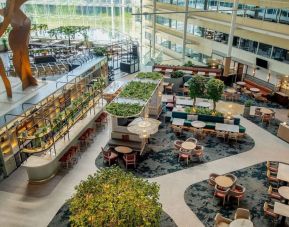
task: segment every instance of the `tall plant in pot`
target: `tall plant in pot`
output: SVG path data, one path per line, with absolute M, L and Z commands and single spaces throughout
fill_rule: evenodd
M 189 93 L 190 97 L 194 100 L 193 104 L 194 108 L 196 103 L 196 98 L 199 97 L 203 96 L 205 92 L 206 88 L 206 81 L 204 77 L 199 75 L 198 75 L 196 76 L 195 76 L 191 79 L 188 81 L 189 87 Z
M 218 79 L 215 79 L 213 78 L 209 80 L 207 84 L 207 94 L 209 98 L 213 100 L 213 110 L 215 113 L 216 109 L 216 103 L 221 99 L 224 89 L 224 82 Z
M 243 116 L 245 117 L 249 117 L 250 115 L 250 111 L 252 104 L 253 106 L 253 101 L 251 100 L 247 100 L 244 104 L 244 109 Z
M 173 71 L 171 74 L 171 75 L 167 82 L 172 83 L 174 84 L 173 89 L 174 91 L 180 87 L 183 83 L 183 79 L 184 73 L 181 71 Z

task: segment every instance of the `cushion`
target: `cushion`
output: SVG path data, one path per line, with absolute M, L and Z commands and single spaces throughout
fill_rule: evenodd
M 241 133 L 245 133 L 246 129 L 246 128 L 240 125 L 239 128 L 239 132 Z
M 192 121 L 197 121 L 198 119 L 198 115 L 187 115 L 187 120 Z

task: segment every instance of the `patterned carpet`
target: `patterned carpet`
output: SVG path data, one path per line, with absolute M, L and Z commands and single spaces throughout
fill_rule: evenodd
M 262 122 L 261 119 L 255 116 L 250 116 L 245 118 L 247 119 L 253 123 L 257 125 L 267 131 L 276 136 L 277 136 L 277 132 L 278 132 L 279 125 L 281 122 L 280 120 L 276 119 L 272 119 L 269 126 L 268 124 Z
M 263 205 L 265 201 L 268 201 L 267 194 L 268 185 L 266 179 L 266 168 L 265 163 L 261 163 L 232 173 L 238 177 L 237 183 L 238 183 L 246 187 L 245 198 L 240 201 L 240 207 L 245 208 L 250 210 L 251 216 L 252 221 L 256 227 L 270 227 L 274 225 L 268 218 L 264 218 L 263 211 Z M 202 222 L 207 227 L 213 226 L 216 213 L 220 213 L 224 216 L 228 218 L 233 219 L 235 212 L 237 208 L 237 202 L 233 201 L 227 202 L 223 208 L 221 200 L 213 198 L 213 188 L 209 186 L 207 181 L 203 181 L 192 185 L 185 191 L 184 197 L 186 203 Z
M 242 139 L 238 142 L 225 142 L 221 139 L 209 136 L 204 139 L 199 141 L 199 144 L 203 145 L 205 150 L 205 156 L 203 162 L 200 163 L 199 160 L 194 160 L 188 163 L 190 164 L 188 166 L 184 161 L 178 162 L 178 158 L 176 154 L 173 154 L 173 142 L 178 139 L 186 140 L 185 139 L 193 136 L 193 134 L 189 132 L 185 132 L 181 138 L 177 138 L 169 126 L 161 125 L 158 133 L 154 135 L 150 138 L 150 143 L 146 146 L 144 155 L 138 158 L 138 164 L 136 169 L 129 168 L 129 171 L 131 171 L 136 175 L 141 177 L 148 178 L 156 177 L 178 171 L 187 168 L 201 164 L 204 162 L 208 162 L 245 152 L 252 149 L 255 145 L 254 141 L 251 137 L 247 136 Z M 95 164 L 99 168 L 108 167 L 107 163 L 103 163 L 103 158 L 102 153 L 96 158 Z M 125 168 L 122 161 L 118 163 Z
M 59 210 L 55 216 L 53 218 L 49 224 L 48 227 L 67 227 L 71 226 L 69 220 L 70 213 L 69 208 L 69 203 L 65 203 Z M 171 219 L 169 215 L 164 212 L 163 212 L 161 216 L 160 225 L 160 227 L 175 227 L 177 226 L 173 220 Z

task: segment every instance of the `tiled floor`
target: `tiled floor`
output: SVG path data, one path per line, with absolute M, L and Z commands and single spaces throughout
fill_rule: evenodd
M 96 171 L 95 159 L 100 152 L 100 147 L 105 145 L 109 137 L 109 132 L 108 127 L 97 134 L 95 141 L 82 156 L 78 163 L 70 171 L 62 171 L 48 183 L 39 185 L 28 185 L 27 180 L 26 171 L 22 168 L 17 169 L 9 178 L 0 183 L 0 226 L 17 226 L 21 227 L 28 226 L 47 226 L 56 213 L 69 197 L 73 194 L 74 188 L 80 181 Z M 203 226 L 203 224 L 186 204 L 184 198 L 184 192 L 192 184 L 206 180 L 211 172 L 215 172 L 221 174 L 245 168 L 267 160 L 273 160 L 287 162 L 289 163 L 289 144 L 272 135 L 266 131 L 245 119 L 241 117 L 241 124 L 247 128 L 247 132 L 255 141 L 255 147 L 249 151 L 192 167 L 159 177 L 149 179 L 149 181 L 158 182 L 160 185 L 160 199 L 162 203 L 164 211 L 173 218 L 177 225 L 181 227 L 193 227 Z M 232 108 L 236 114 L 242 112 L 242 106 L 233 104 Z M 280 115 L 284 116 L 280 109 Z M 229 104 L 223 103 L 224 107 Z

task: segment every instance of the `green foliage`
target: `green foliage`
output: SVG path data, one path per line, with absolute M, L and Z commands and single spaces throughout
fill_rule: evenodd
M 187 62 L 182 66 L 189 67 L 193 67 L 195 65 L 191 62 L 193 61 L 189 61 Z
M 246 108 L 247 107 L 251 107 L 254 103 L 253 100 L 246 100 L 244 104 Z
M 223 113 L 216 111 L 206 108 L 196 108 L 186 107 L 185 110 L 185 112 L 189 114 L 204 115 L 215 116 L 222 117 L 223 115 Z
M 138 81 L 130 81 L 132 82 L 128 83 L 120 94 L 119 96 L 122 97 L 141 100 L 146 101 L 150 98 L 153 92 L 156 88 L 157 84 L 151 83 L 146 83 Z
M 137 104 L 123 103 L 111 103 L 106 106 L 106 111 L 111 114 L 115 116 L 124 117 L 129 117 L 134 116 L 140 113 L 143 107 Z
M 61 26 L 56 28 L 55 28 L 48 31 L 48 34 L 52 37 L 58 38 L 58 35 L 63 35 L 67 37 L 69 41 L 69 46 L 70 44 L 70 40 L 71 38 L 75 38 L 76 34 L 81 34 L 85 37 L 90 27 L 88 26 Z
M 195 106 L 197 96 L 198 97 L 203 97 L 205 95 L 206 85 L 206 79 L 202 76 L 198 75 L 193 77 L 188 81 L 189 87 L 189 91 L 190 96 L 194 101 L 193 106 Z
M 184 76 L 184 73 L 181 71 L 173 71 L 171 74 L 171 78 L 180 78 Z
M 97 56 L 105 56 L 107 53 L 107 48 L 103 47 L 96 47 L 93 49 L 93 53 Z
M 222 80 L 212 78 L 212 79 L 209 80 L 207 84 L 207 94 L 209 98 L 213 100 L 214 104 L 213 109 L 215 112 L 216 108 L 216 102 L 218 102 L 220 100 L 224 90 L 224 84 Z
M 162 79 L 162 75 L 160 73 L 154 72 L 140 72 L 142 73 L 138 73 L 138 76 L 137 74 L 136 78 L 141 79 L 147 79 L 156 80 L 160 80 Z
M 106 83 L 105 78 L 101 76 L 102 77 L 97 77 L 96 81 L 93 83 L 93 89 L 96 90 L 100 91 L 104 89 L 106 87 Z
M 89 175 L 88 178 L 75 187 L 76 192 L 72 197 L 69 202 L 70 209 L 71 213 L 70 220 L 72 226 L 96 226 L 113 227 L 140 226 L 144 227 L 153 226 L 160 226 L 160 217 L 162 210 L 161 205 L 159 202 L 159 186 L 155 183 L 150 183 L 146 180 L 136 177 L 131 173 L 127 173 L 118 167 L 111 167 L 102 169 L 93 175 Z

